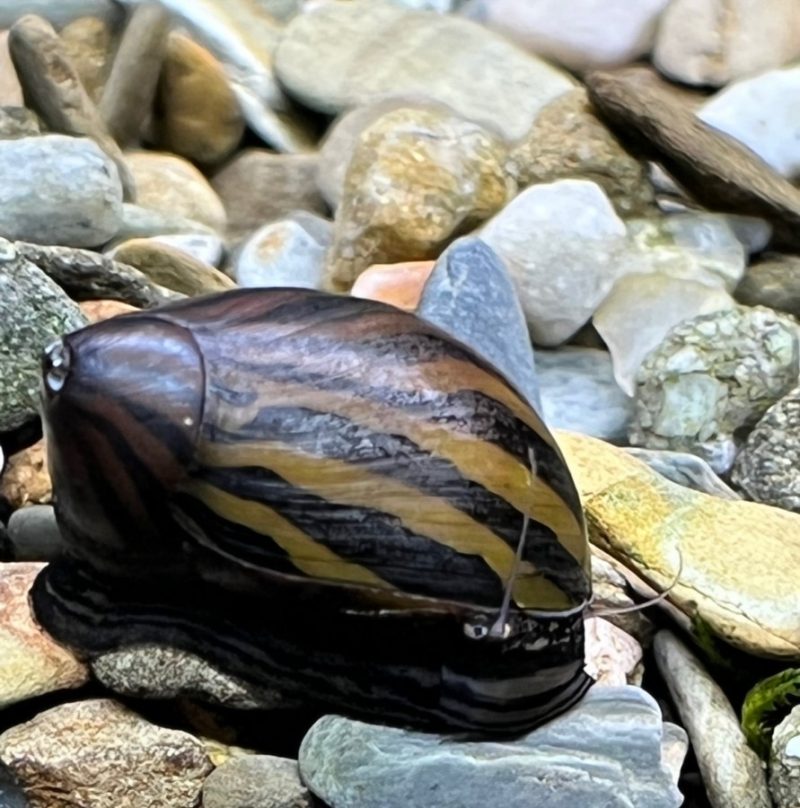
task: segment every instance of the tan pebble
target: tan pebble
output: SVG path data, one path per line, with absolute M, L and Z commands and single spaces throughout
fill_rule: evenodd
M 52 484 L 47 465 L 46 445 L 43 439 L 31 446 L 9 457 L 0 481 L 0 497 L 8 502 L 14 510 L 29 504 L 46 504 L 52 502 Z
M 94 323 L 109 319 L 116 316 L 140 310 L 139 308 L 123 302 L 115 300 L 92 300 L 79 303 L 79 307 L 90 323 Z
M 384 302 L 408 311 L 414 311 L 417 307 L 429 276 L 433 270 L 436 261 L 407 262 L 394 264 L 374 264 L 357 278 L 351 292 L 354 297 L 365 298 Z

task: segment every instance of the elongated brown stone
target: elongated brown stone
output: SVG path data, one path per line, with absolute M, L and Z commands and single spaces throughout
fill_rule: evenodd
M 28 105 L 36 111 L 52 131 L 75 136 L 87 136 L 95 140 L 100 147 L 116 164 L 127 200 L 135 199 L 135 183 L 121 151 L 109 133 L 97 109 L 82 84 L 78 74 L 54 28 L 44 19 L 35 15 L 25 15 L 10 29 L 9 48 Z
M 99 110 L 111 135 L 123 147 L 137 142 L 144 119 L 152 106 L 158 80 L 164 58 L 169 28 L 169 18 L 164 8 L 158 4 L 147 3 L 135 9 L 124 33 L 99 105 Z
M 705 123 L 695 116 L 689 106 L 681 103 L 669 86 L 642 70 L 626 70 L 618 72 L 594 72 L 586 78 L 590 98 L 600 114 L 623 142 L 632 147 L 642 156 L 658 161 L 696 200 L 709 209 L 762 217 L 774 224 L 776 242 L 792 247 L 800 247 L 800 192 L 755 154 L 737 141 Z

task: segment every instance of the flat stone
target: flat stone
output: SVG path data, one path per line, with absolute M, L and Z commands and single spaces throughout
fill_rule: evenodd
M 454 237 L 471 229 L 498 211 L 513 195 L 516 185 L 505 169 L 506 149 L 496 138 L 480 127 L 436 108 L 398 108 L 379 118 L 362 135 L 347 172 L 343 200 L 336 213 L 334 241 L 328 255 L 328 285 L 332 291 L 348 291 L 357 277 L 372 264 L 436 258 Z
M 301 778 L 314 794 L 337 808 L 406 808 L 413 805 L 429 808 L 471 808 L 501 804 L 507 808 L 528 808 L 539 804 L 551 808 L 606 808 L 610 805 L 639 805 L 657 808 L 680 806 L 682 799 L 662 758 L 664 727 L 658 705 L 644 690 L 632 687 L 594 687 L 577 707 L 543 727 L 513 742 L 477 742 L 368 724 L 329 715 L 316 722 L 302 742 L 299 758 Z
M 225 232 L 226 216 L 222 202 L 203 175 L 189 162 L 171 154 L 147 151 L 129 152 L 126 156 L 137 185 L 139 205 L 171 216 L 178 216 L 197 221 L 220 233 Z
M 700 618 L 716 636 L 752 655 L 796 661 L 800 653 L 800 515 L 757 503 L 728 500 L 694 491 L 667 479 L 624 450 L 585 435 L 557 430 L 553 432 L 579 489 L 585 511 L 590 541 L 613 555 L 659 593 L 671 586 L 668 602 L 678 615 Z
M 449 105 L 456 115 L 479 124 L 511 142 L 526 135 L 541 107 L 576 85 L 569 76 L 541 60 L 524 53 L 502 37 L 468 20 L 405 9 L 377 0 L 342 3 L 326 3 L 305 14 L 298 15 L 289 23 L 277 49 L 275 65 L 278 77 L 290 93 L 311 108 L 330 115 L 389 96 L 419 95 Z
M 761 0 L 757 4 L 746 0 L 672 0 L 664 12 L 659 25 L 653 53 L 654 63 L 661 72 L 678 81 L 691 84 L 721 86 L 742 77 L 757 74 L 789 62 L 800 54 L 800 8 L 791 0 Z
M 652 469 L 671 481 L 697 491 L 729 500 L 740 500 L 740 496 L 724 482 L 717 475 L 706 461 L 690 453 L 665 450 L 644 449 L 637 447 L 625 447 L 626 452 L 645 463 Z
M 87 667 L 73 656 L 71 652 L 59 645 L 42 630 L 32 617 L 28 602 L 28 593 L 37 574 L 46 565 L 41 563 L 0 563 L 0 657 L 3 661 L 0 671 L 0 709 L 21 701 L 48 693 L 83 686 L 90 676 Z M 3 752 L 0 735 L 0 758 L 8 765 L 12 764 Z
M 154 2 L 147 2 L 136 7 L 131 14 L 121 38 L 102 95 L 98 109 L 110 133 L 121 146 L 125 147 L 138 142 L 143 123 L 152 106 L 167 44 L 170 20 L 164 7 Z
M 618 258 L 625 244 L 625 225 L 616 214 L 608 198 L 599 186 L 586 180 L 560 180 L 550 184 L 534 185 L 518 195 L 480 231 L 480 236 L 505 262 L 515 282 L 534 342 L 546 346 L 558 345 L 576 333 L 589 319 L 620 275 Z
M 327 207 L 316 185 L 318 158 L 313 155 L 284 155 L 251 148 L 240 152 L 212 178 L 211 184 L 222 201 L 227 213 L 227 233 L 230 239 L 235 242 L 250 234 L 268 222 L 281 218 L 296 210 L 304 210 L 321 215 L 327 213 Z
M 97 299 L 116 300 L 141 308 L 151 308 L 181 295 L 155 284 L 137 269 L 92 251 L 57 246 L 49 247 L 16 242 L 13 247 L 24 258 L 33 263 L 68 293 L 73 300 L 80 301 Z
M 44 347 L 55 339 L 86 324 L 84 317 L 73 301 L 36 266 L 16 254 L 11 244 L 0 241 L 0 350 L 0 432 L 10 431 L 23 425 L 38 415 L 38 394 L 41 374 L 40 354 Z
M 615 443 L 626 442 L 629 423 L 633 413 L 633 400 L 622 391 L 614 378 L 611 356 L 606 351 L 593 348 L 566 346 L 555 350 L 537 350 L 536 355 L 536 373 L 541 397 L 544 420 L 551 427 L 583 433 Z
M 594 181 L 604 190 L 620 216 L 627 217 L 646 214 L 655 208 L 654 191 L 648 175 L 647 164 L 631 156 L 602 122 L 594 114 L 583 87 L 572 90 L 547 104 L 538 115 L 532 129 L 511 149 L 510 158 L 515 165 L 519 187 L 565 179 L 584 179 Z
M 209 51 L 188 37 L 173 31 L 169 36 L 159 88 L 159 104 L 163 111 L 159 121 L 159 145 L 187 159 L 204 164 L 217 164 L 230 155 L 241 140 L 245 126 L 240 107 L 223 67 Z
M 763 255 L 759 261 L 748 268 L 745 275 L 734 292 L 737 301 L 750 306 L 765 306 L 800 318 L 800 256 L 776 253 L 768 253 Z
M 229 277 L 214 267 L 199 260 L 178 248 L 164 244 L 152 239 L 134 239 L 117 246 L 114 251 L 114 260 L 136 268 L 154 284 L 190 296 L 222 292 L 236 287 L 236 283 Z
M 662 631 L 656 635 L 654 643 L 656 663 L 667 684 L 690 739 L 711 804 L 717 808 L 768 808 L 772 806 L 762 765 L 756 753 L 748 747 L 737 716 L 724 693 L 687 647 L 670 632 Z
M 81 702 L 64 704 L 40 713 L 31 720 L 7 730 L 0 737 L 0 756 L 22 784 L 32 808 L 65 808 L 78 800 L 95 808 L 138 808 L 142 806 L 193 806 L 199 802 L 203 781 L 213 768 L 202 743 L 187 733 L 153 725 L 125 707 L 109 699 L 91 699 Z
M 52 484 L 48 470 L 45 440 L 42 439 L 30 446 L 8 457 L 7 467 L 0 481 L 0 496 L 13 509 L 21 509 L 27 505 L 38 505 L 52 502 Z M 19 560 L 42 560 L 44 559 L 20 558 Z
M 238 284 L 243 287 L 296 287 L 318 289 L 322 287 L 325 270 L 325 256 L 333 237 L 331 223 L 306 212 L 297 212 L 293 216 L 264 225 L 245 241 L 235 260 L 232 272 Z
M 663 342 L 669 332 L 680 323 L 696 316 L 734 308 L 737 304 L 724 288 L 655 272 L 650 274 L 629 274 L 619 279 L 594 313 L 592 322 L 608 348 L 613 362 L 614 377 L 621 390 L 631 397 L 635 394 L 637 375 L 646 357 Z
M 0 192 L 0 235 L 4 238 L 73 246 L 97 246 L 109 240 L 119 229 L 122 216 L 122 190 L 115 167 L 92 140 L 52 134 L 11 140 L 0 140 L 0 172 L 4 179 Z
M 115 164 L 127 199 L 132 200 L 136 196 L 135 182 L 120 149 L 109 132 L 100 114 L 82 84 L 76 69 L 69 59 L 66 49 L 50 23 L 40 17 L 30 15 L 21 18 L 10 28 L 9 49 L 25 94 L 27 104 L 37 112 L 50 130 L 64 134 L 90 137 Z
M 179 235 L 194 234 L 219 236 L 214 229 L 203 223 L 179 214 L 164 210 L 157 210 L 124 202 L 122 210 L 122 221 L 114 242 L 119 243 L 134 238 L 155 237 L 165 235 Z
M 555 0 L 480 0 L 472 7 L 470 16 L 506 36 L 514 42 L 539 56 L 559 63 L 575 71 L 626 64 L 648 54 L 653 43 L 659 17 L 670 0 L 645 0 L 633 4 L 625 0 L 614 0 L 598 3 L 594 0 L 575 0 L 568 4 Z
M 235 758 L 220 766 L 207 778 L 203 788 L 203 808 L 250 808 L 255 805 L 261 808 L 313 808 L 313 797 L 300 780 L 297 761 L 268 755 L 248 755 Z
M 795 104 L 787 103 L 785 99 L 795 97 L 800 90 L 800 67 L 773 70 L 732 83 L 710 98 L 698 111 L 698 117 L 715 128 L 728 134 L 753 151 L 781 175 L 791 179 L 800 175 L 800 111 Z
M 769 408 L 750 434 L 736 458 L 731 477 L 733 484 L 750 499 L 800 513 L 800 387 L 796 387 Z
M 797 327 L 793 320 L 763 307 L 751 308 L 738 306 L 683 321 L 673 328 L 659 346 L 646 357 L 637 377 L 635 412 L 629 435 L 631 444 L 648 448 L 689 451 L 707 460 L 717 473 L 724 473 L 732 466 L 738 446 L 738 433 L 744 428 L 753 427 L 769 407 L 790 391 L 797 383 L 800 359 Z
M 800 803 L 800 708 L 795 707 L 789 714 L 776 728 L 773 734 L 770 764 L 769 788 L 774 801 L 775 808 L 793 808 Z
M 441 328 L 485 358 L 522 392 L 532 406 L 541 412 L 541 407 L 533 351 L 523 312 L 510 275 L 504 263 L 483 240 L 472 237 L 465 237 L 453 243 L 439 258 L 425 285 L 416 314 Z
M 8 525 L 8 535 L 11 546 L 13 560 L 19 562 L 32 561 L 37 562 L 49 562 L 60 555 L 63 547 L 61 535 L 56 521 L 53 507 L 49 505 L 33 505 L 15 511 L 10 517 Z
M 22 137 L 37 136 L 41 134 L 40 123 L 35 113 L 23 106 L 5 106 L 0 108 L 0 139 L 14 139 Z
M 59 0 L 58 4 L 49 0 L 5 0 L 0 7 L 0 28 L 9 28 L 21 17 L 27 14 L 36 14 L 48 19 L 53 26 L 60 29 L 76 19 L 84 17 L 98 17 L 112 26 L 121 21 L 123 14 L 118 4 L 113 0 Z
M 371 266 L 358 277 L 351 290 L 351 296 L 384 302 L 407 311 L 415 311 L 418 305 L 427 281 L 437 262 L 431 261 L 419 261 L 388 264 L 376 264 Z
M 85 90 L 95 104 L 99 102 L 111 68 L 113 52 L 116 47 L 116 36 L 106 21 L 100 18 L 88 16 L 79 18 L 69 23 L 59 33 L 67 57 L 72 64 Z
M 186 651 L 156 644 L 142 644 L 100 654 L 91 660 L 92 673 L 106 688 L 118 694 L 139 698 L 175 699 L 180 698 L 200 699 L 234 709 L 271 709 L 286 703 L 279 694 L 259 688 L 220 670 L 200 657 Z
M 625 145 L 641 156 L 661 163 L 668 173 L 702 205 L 711 210 L 737 213 L 763 218 L 775 227 L 775 237 L 778 242 L 798 246 L 800 239 L 800 192 L 742 144 L 700 120 L 689 106 L 676 100 L 673 92 L 644 71 L 624 71 L 619 73 L 596 72 L 586 77 L 590 98 L 600 113 Z

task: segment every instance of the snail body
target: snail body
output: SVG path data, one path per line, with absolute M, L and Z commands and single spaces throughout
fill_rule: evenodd
M 119 317 L 84 328 L 49 348 L 43 361 L 43 411 L 57 510 L 68 553 L 41 573 L 32 596 L 38 619 L 57 637 L 90 655 L 145 640 L 185 647 L 249 681 L 333 709 L 401 724 L 516 733 L 535 726 L 574 704 L 592 683 L 583 670 L 583 614 L 589 599 L 588 551 L 579 499 L 565 462 L 548 430 L 524 398 L 491 366 L 429 323 L 384 304 L 300 289 L 236 290 Z

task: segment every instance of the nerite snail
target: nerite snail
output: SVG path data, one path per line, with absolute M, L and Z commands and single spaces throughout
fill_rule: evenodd
M 58 517 L 69 552 L 40 575 L 32 595 L 38 619 L 61 640 L 91 654 L 130 643 L 156 641 L 188 648 L 247 680 L 353 715 L 416 725 L 507 732 L 527 730 L 572 706 L 592 683 L 583 670 L 583 614 L 590 598 L 589 557 L 579 499 L 565 462 L 540 417 L 496 370 L 429 323 L 381 303 L 299 289 L 232 291 L 114 318 L 75 332 L 48 350 L 44 359 L 44 413 Z

